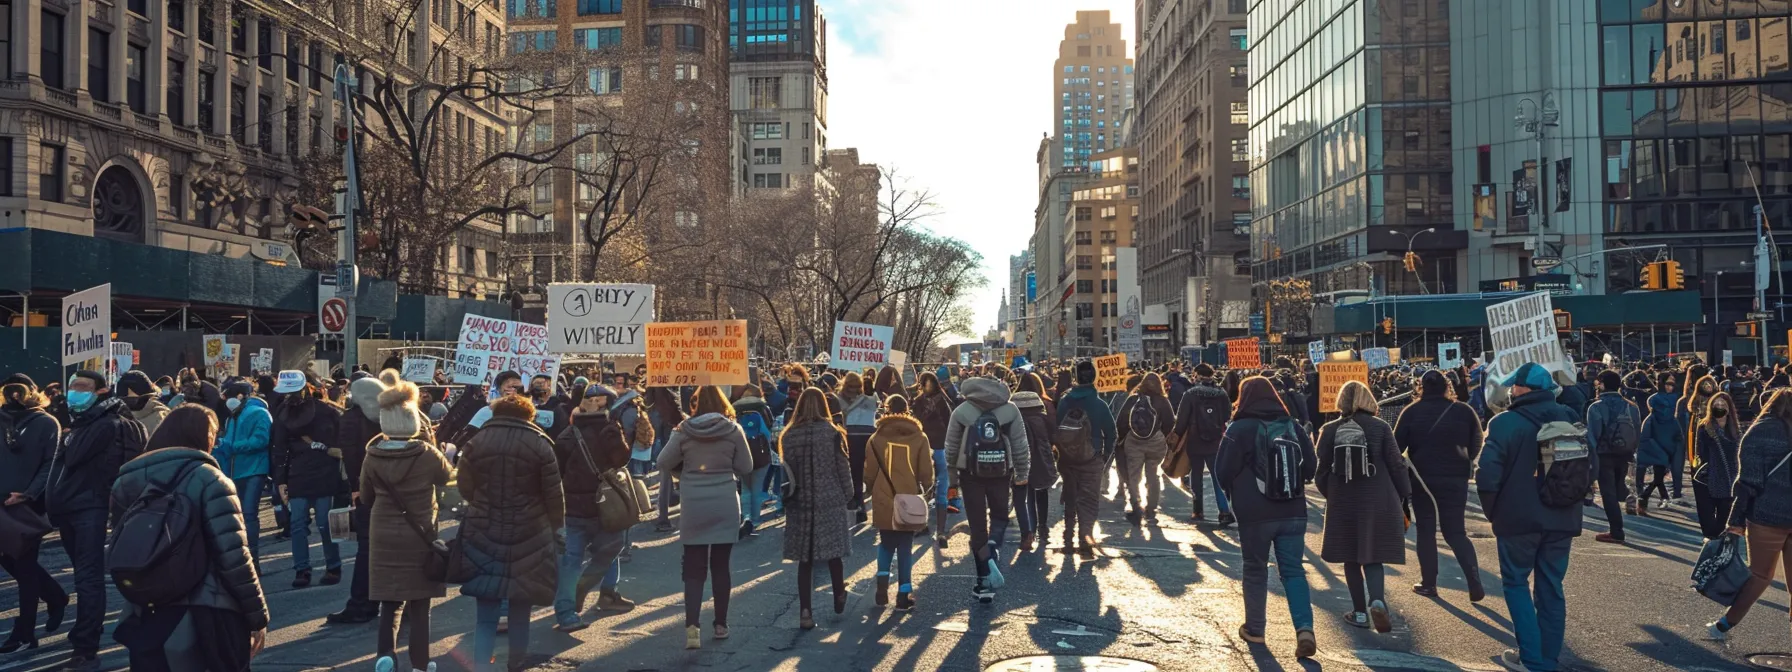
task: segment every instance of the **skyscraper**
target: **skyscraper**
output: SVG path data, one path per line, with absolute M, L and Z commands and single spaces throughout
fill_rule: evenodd
M 797 187 L 821 174 L 821 159 L 827 148 L 827 118 L 826 23 L 814 0 L 730 0 L 728 34 L 730 57 L 730 106 L 740 127 L 742 168 L 738 177 L 741 189 L 781 189 Z
M 1093 155 L 1119 146 L 1123 113 L 1133 102 L 1133 65 L 1121 25 L 1110 21 L 1110 12 L 1104 11 L 1077 11 L 1076 22 L 1066 25 L 1055 66 L 1054 96 L 1056 109 L 1054 133 L 1058 168 L 1084 170 Z

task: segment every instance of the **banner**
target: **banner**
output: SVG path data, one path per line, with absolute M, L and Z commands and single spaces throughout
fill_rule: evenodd
M 1313 341 L 1308 344 L 1308 352 L 1309 358 L 1312 363 L 1317 364 L 1325 360 L 1326 356 L 1326 342 L 1321 338 L 1320 340 Z
M 744 319 L 694 322 L 651 323 L 646 326 L 647 387 L 668 387 L 718 385 L 744 385 L 750 383 L 747 347 L 747 323 Z
M 1437 368 L 1447 371 L 1457 369 L 1462 366 L 1461 346 L 1460 342 L 1438 343 L 1437 350 Z
M 887 364 L 894 334 L 894 327 L 841 321 L 836 321 L 833 335 L 830 361 L 834 367 L 846 370 L 856 370 L 866 367 L 880 367 Z
M 104 358 L 110 354 L 111 324 L 111 288 L 109 283 L 73 293 L 63 298 L 61 307 L 63 319 L 62 338 L 62 366 L 78 365 L 89 360 Z
M 1134 247 L 1120 247 L 1115 250 L 1117 307 L 1120 311 L 1118 318 L 1117 340 L 1115 349 L 1136 361 L 1144 358 L 1143 344 L 1142 305 L 1138 272 L 1138 250 Z
M 1556 199 L 1555 212 L 1567 212 L 1570 208 L 1572 196 L 1571 178 L 1572 157 L 1557 159 L 1555 176 Z
M 548 351 L 548 327 L 469 314 L 464 316 L 458 344 L 453 383 L 458 384 L 488 384 L 499 372 L 510 371 L 518 373 L 526 383 L 538 374 L 557 378 L 560 360 L 559 356 Z
M 1495 358 L 1490 362 L 1489 375 L 1504 379 L 1528 361 L 1539 364 L 1553 372 L 1572 371 L 1561 348 L 1554 321 L 1552 304 L 1549 292 L 1540 292 L 1486 307 L 1490 339 Z
M 1096 370 L 1096 379 L 1095 384 L 1097 392 L 1104 393 L 1126 391 L 1126 382 L 1129 375 L 1127 357 L 1124 353 L 1120 353 L 1101 357 L 1097 357 L 1092 360 Z
M 405 380 L 422 385 L 434 384 L 435 359 L 427 357 L 407 357 L 403 360 L 401 377 Z
M 641 354 L 645 352 L 644 327 L 654 319 L 654 285 L 644 284 L 554 283 L 547 286 L 547 323 L 551 333 L 549 351 L 555 353 L 601 354 Z
M 1254 338 L 1242 338 L 1223 341 L 1226 347 L 1228 368 L 1235 369 L 1257 369 L 1262 367 L 1260 348 L 1258 341 Z
M 1393 361 L 1389 349 L 1385 348 L 1369 348 L 1361 351 L 1362 362 L 1366 364 L 1369 369 L 1374 370 L 1378 370 L 1392 365 Z
M 1319 376 L 1319 408 L 1322 413 L 1336 412 L 1337 399 L 1341 388 L 1348 382 L 1353 380 L 1368 384 L 1369 363 L 1361 361 L 1349 362 L 1322 362 L 1317 365 Z

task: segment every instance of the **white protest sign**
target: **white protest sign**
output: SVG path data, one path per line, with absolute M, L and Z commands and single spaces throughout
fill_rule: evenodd
M 264 373 L 273 369 L 273 350 L 270 348 L 262 348 L 256 354 L 251 356 L 250 361 L 250 368 L 252 372 L 259 373 Z
M 223 355 L 218 362 L 219 378 L 238 375 L 240 371 L 239 344 L 225 344 Z
M 836 321 L 832 342 L 832 363 L 842 368 L 849 369 L 860 367 L 880 367 L 888 363 L 895 328 L 888 326 Z
M 1310 361 L 1315 364 L 1325 360 L 1326 354 L 1326 343 L 1323 339 L 1313 341 L 1308 344 L 1308 353 Z
M 62 299 L 63 328 L 62 332 L 62 366 L 76 365 L 92 359 L 103 358 L 110 354 L 111 322 L 111 288 L 109 283 L 68 295 Z
M 1728 367 L 1733 366 L 1733 351 L 1727 349 L 1722 351 L 1722 360 L 1723 366 Z
M 1362 361 L 1367 364 L 1370 370 L 1375 370 L 1387 367 L 1391 365 L 1391 354 L 1387 348 L 1370 348 L 1361 351 Z
M 121 374 L 130 370 L 135 362 L 132 343 L 122 342 L 111 342 L 110 347 L 110 352 L 107 364 L 107 376 L 115 384 Z
M 959 354 L 959 362 L 960 366 L 970 366 L 971 362 L 971 352 L 961 350 Z
M 1444 370 L 1453 370 L 1462 367 L 1461 346 L 1460 342 L 1438 343 L 1437 350 L 1437 367 Z
M 903 369 L 907 363 L 908 356 L 906 352 L 898 350 L 891 350 L 889 357 L 889 365 L 899 370 Z
M 427 357 L 406 357 L 403 361 L 402 378 L 407 381 L 422 384 L 434 384 L 435 359 Z
M 644 326 L 654 320 L 654 285 L 643 284 L 553 283 L 547 287 L 547 321 L 550 334 L 549 352 L 555 353 L 604 354 L 645 354 Z
M 321 380 L 329 381 L 331 378 L 330 373 L 331 367 L 329 361 L 324 359 L 313 359 L 310 363 L 309 370 Z
M 560 357 L 548 352 L 548 327 L 469 314 L 463 318 L 456 358 L 454 384 L 485 384 L 502 371 L 514 371 L 528 381 L 538 374 L 557 378 Z
M 1490 375 L 1502 380 L 1527 362 L 1536 363 L 1553 372 L 1571 372 L 1571 367 L 1561 347 L 1555 323 L 1550 293 L 1539 292 L 1486 307 L 1493 358 L 1489 366 Z

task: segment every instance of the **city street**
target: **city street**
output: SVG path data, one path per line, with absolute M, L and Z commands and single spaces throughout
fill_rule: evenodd
M 1050 551 L 1003 557 L 1008 584 L 990 607 L 974 603 L 962 527 L 944 554 L 927 541 L 917 553 L 917 609 L 907 617 L 873 607 L 875 533 L 860 531 L 848 565 L 851 599 L 843 616 L 827 613 L 825 578 L 818 577 L 816 631 L 798 631 L 794 565 L 780 561 L 781 527 L 775 520 L 757 537 L 738 545 L 734 558 L 735 596 L 729 617 L 733 638 L 691 652 L 682 649 L 682 602 L 675 537 L 646 532 L 625 569 L 621 592 L 640 603 L 631 613 L 587 612 L 594 627 L 570 636 L 553 631 L 550 609 L 536 609 L 529 670 L 979 670 L 1025 656 L 1105 656 L 1147 663 L 1165 670 L 1300 669 L 1278 584 L 1271 578 L 1269 645 L 1250 647 L 1235 635 L 1242 615 L 1236 530 L 1189 526 L 1187 494 L 1174 488 L 1159 524 L 1134 530 L 1104 503 L 1104 554 L 1091 564 Z M 1787 613 L 1783 584 L 1777 584 L 1725 648 L 1699 638 L 1717 608 L 1688 589 L 1686 578 L 1698 548 L 1689 516 L 1677 513 L 1631 523 L 1632 546 L 1594 544 L 1591 535 L 1605 528 L 1590 515 L 1587 534 L 1576 542 L 1566 586 L 1569 597 L 1568 670 L 1746 670 L 1748 654 L 1785 650 Z M 1383 636 L 1344 625 L 1350 601 L 1336 566 L 1309 564 L 1321 654 L 1304 669 L 1494 670 L 1493 655 L 1512 644 L 1496 575 L 1488 574 L 1489 598 L 1470 606 L 1452 560 L 1443 560 L 1440 599 L 1420 598 L 1407 590 L 1417 576 L 1416 556 L 1409 553 L 1407 566 L 1388 568 L 1389 603 L 1396 613 L 1395 631 Z M 371 670 L 375 626 L 326 626 L 322 617 L 341 606 L 348 585 L 292 590 L 287 545 L 270 535 L 263 539 L 275 626 L 255 670 Z M 459 597 L 438 602 L 433 612 L 434 654 L 444 672 L 466 669 L 473 602 Z M 43 648 L 0 659 L 5 672 L 48 669 L 68 656 L 59 635 L 43 640 Z M 1470 527 L 1485 567 L 1497 565 L 1485 520 L 1471 515 Z M 68 585 L 67 559 L 53 542 L 45 550 L 45 563 Z M 1307 561 L 1317 564 L 1320 526 L 1316 499 Z M 116 645 L 104 652 L 108 669 L 125 669 L 126 657 Z M 9 580 L 0 594 L 9 619 L 16 611 L 16 594 Z M 114 594 L 108 628 L 115 623 L 120 602 Z M 1010 530 L 1008 550 L 1019 535 Z

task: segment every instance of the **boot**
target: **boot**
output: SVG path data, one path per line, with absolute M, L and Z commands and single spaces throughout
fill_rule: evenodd
M 935 521 L 936 543 L 939 550 L 945 550 L 949 544 L 949 538 L 946 517 L 943 515 L 936 517 Z
M 877 575 L 876 580 L 875 605 L 882 608 L 888 604 L 889 575 Z
M 622 596 L 616 591 L 612 589 L 610 590 L 600 590 L 597 606 L 602 610 L 614 610 L 616 611 L 627 610 L 635 606 L 635 603 Z

